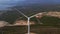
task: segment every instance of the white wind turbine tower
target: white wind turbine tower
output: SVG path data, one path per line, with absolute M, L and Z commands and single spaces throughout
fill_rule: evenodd
M 39 14 L 41 13 L 36 14 L 29 17 L 27 16 L 19 10 L 15 8 L 15 9 L 25 17 L 29 20 L 27 20 L 28 26 L 28 34 L 30 34 L 30 23 L 29 23 L 31 18 L 32 18 L 38 15 Z M 45 12 L 44 12 L 45 14 L 47 13 Z

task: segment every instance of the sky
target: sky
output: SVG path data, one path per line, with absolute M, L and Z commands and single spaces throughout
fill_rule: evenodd
M 8 7 L 16 6 L 18 4 L 19 5 L 30 4 L 38 3 L 41 4 L 60 4 L 60 0 L 0 0 L 0 11 L 2 9 L 6 9 Z
M 22 0 L 0 0 L 0 11 L 2 9 L 6 9 L 7 7 L 11 7 L 16 5 L 17 2 L 18 4 L 18 1 L 24 1 Z

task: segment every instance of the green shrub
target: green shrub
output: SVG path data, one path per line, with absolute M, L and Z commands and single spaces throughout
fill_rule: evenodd
M 60 24 L 60 18 L 49 16 L 44 16 L 39 20 L 45 25 L 55 25 L 53 26 Z

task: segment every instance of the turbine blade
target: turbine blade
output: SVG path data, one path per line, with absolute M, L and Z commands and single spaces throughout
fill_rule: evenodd
M 47 14 L 49 12 L 43 12 L 36 14 L 29 17 L 31 18 L 43 13 L 43 14 Z
M 17 11 L 27 18 L 27 16 L 17 9 L 15 8 Z

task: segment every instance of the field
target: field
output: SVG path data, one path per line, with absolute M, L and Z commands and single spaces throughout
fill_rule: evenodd
M 50 26 L 46 26 L 36 25 L 32 25 L 31 28 L 30 32 L 36 33 L 39 34 L 59 34 L 60 32 L 60 28 Z M 7 27 L 0 28 L 0 32 L 1 30 L 0 34 L 3 34 L 1 33 L 6 34 L 23 34 L 27 33 L 27 26 L 10 26 L 12 27 L 5 26 Z
M 59 34 L 60 32 L 60 18 L 47 16 L 45 16 L 40 19 L 39 20 L 44 24 L 36 24 L 38 23 L 35 18 L 32 18 L 31 21 L 35 21 L 37 23 L 34 25 L 29 26 L 31 27 L 30 30 L 31 33 L 42 34 Z M 28 32 L 28 27 L 26 26 L 6 26 L 1 28 L 0 29 L 0 34 L 24 34 Z

